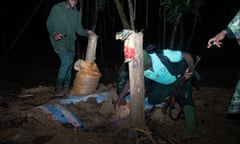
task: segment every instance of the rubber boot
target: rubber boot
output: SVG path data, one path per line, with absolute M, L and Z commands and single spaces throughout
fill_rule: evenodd
M 195 133 L 197 128 L 196 112 L 196 111 L 194 106 L 190 105 L 187 105 L 183 107 L 184 120 L 185 124 L 185 129 L 180 133 L 176 135 L 176 138 L 181 140 L 182 139 L 186 139 L 191 137 L 194 136 Z

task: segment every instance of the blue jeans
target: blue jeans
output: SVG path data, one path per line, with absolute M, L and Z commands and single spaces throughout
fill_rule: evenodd
M 61 63 L 59 68 L 58 73 L 56 84 L 56 88 L 61 88 L 62 86 L 67 87 L 71 86 L 70 85 L 72 72 L 73 62 L 75 54 L 75 50 L 69 51 L 68 51 L 61 49 L 54 49 L 55 51 L 58 55 L 60 59 Z

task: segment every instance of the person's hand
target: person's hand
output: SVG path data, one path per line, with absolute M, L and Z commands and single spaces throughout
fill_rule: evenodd
M 64 35 L 60 33 L 55 32 L 53 35 L 55 40 L 61 40 L 63 37 L 64 39 Z
M 192 77 L 193 73 L 194 72 L 190 69 L 192 68 L 187 68 L 184 74 L 185 79 L 190 79 Z
M 88 30 L 87 33 L 89 35 L 95 34 L 92 30 Z
M 125 99 L 125 97 L 129 91 L 130 85 L 130 83 L 127 79 L 126 83 L 125 83 L 123 88 L 120 94 L 118 94 L 118 98 L 117 99 L 114 103 L 114 108 L 116 105 L 120 107 L 120 105 L 125 105 L 127 103 Z
M 120 107 L 122 105 L 126 105 L 126 101 L 123 97 L 119 96 L 118 97 L 117 99 L 114 103 L 114 108 L 116 108 L 116 106 Z
M 220 48 L 222 44 L 221 39 L 222 41 L 225 37 L 227 33 L 227 32 L 228 31 L 224 30 L 219 33 L 214 37 L 210 39 L 209 39 L 207 48 L 209 48 L 213 46 L 214 45 L 215 45 L 219 48 Z
M 114 100 L 114 107 L 115 109 L 117 105 L 119 108 L 120 104 L 120 102 L 121 100 L 119 96 L 115 102 Z
M 222 43 L 223 42 L 219 41 L 214 37 L 215 38 L 211 38 L 208 42 L 208 44 L 207 48 L 209 48 L 213 46 L 214 45 L 216 45 L 219 49 L 221 47 Z
M 185 61 L 186 62 L 188 66 L 187 71 L 190 72 L 193 70 L 194 61 L 191 54 L 190 53 L 182 52 L 182 56 Z

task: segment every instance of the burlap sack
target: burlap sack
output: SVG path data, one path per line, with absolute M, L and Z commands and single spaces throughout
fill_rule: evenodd
M 73 82 L 73 87 L 71 90 L 70 94 L 73 95 L 85 95 L 90 94 L 95 92 L 98 85 L 99 80 L 101 76 L 101 73 L 100 73 L 98 68 L 95 62 L 90 62 L 79 59 L 79 60 L 75 62 L 74 67 L 74 68 L 77 72 L 75 76 L 74 83 Z

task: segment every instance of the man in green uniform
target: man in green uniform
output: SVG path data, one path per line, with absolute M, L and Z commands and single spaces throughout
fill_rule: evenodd
M 169 96 L 180 86 L 179 92 L 176 98 L 180 106 L 183 111 L 185 122 L 185 128 L 182 133 L 177 134 L 176 138 L 182 139 L 186 138 L 190 136 L 193 136 L 195 132 L 197 127 L 196 112 L 194 103 L 192 95 L 192 91 L 191 86 L 192 88 L 190 77 L 192 76 L 192 72 L 194 64 L 194 62 L 191 55 L 187 53 L 176 50 L 164 49 L 165 50 L 160 50 L 148 53 L 143 49 L 144 67 L 144 73 L 145 83 L 146 97 L 148 98 L 148 102 L 153 105 L 159 104 L 164 101 Z M 126 95 L 129 91 L 130 86 L 128 79 L 128 72 L 125 68 L 121 68 L 119 74 L 120 78 L 118 78 L 117 83 L 117 88 L 118 98 L 115 104 L 120 105 L 122 100 Z M 180 84 L 183 77 L 187 80 L 182 84 Z M 121 80 L 121 76 L 124 80 Z
M 208 44 L 208 48 L 213 47 L 211 46 L 215 45 L 220 48 L 222 44 L 222 41 L 226 36 L 231 39 L 236 38 L 237 41 L 240 47 L 240 10 L 238 10 L 238 11 L 232 20 L 228 23 L 227 27 L 220 32 L 215 36 L 214 37 L 209 39 Z M 240 118 L 240 72 L 238 72 L 238 81 L 235 87 L 235 91 L 234 92 L 229 106 L 228 109 L 227 113 L 231 115 L 235 115 L 233 116 L 236 117 Z

